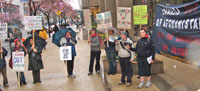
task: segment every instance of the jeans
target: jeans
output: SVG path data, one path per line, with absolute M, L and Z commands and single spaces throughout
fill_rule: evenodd
M 109 69 L 108 74 L 115 74 L 117 72 L 116 68 L 117 70 L 116 59 L 116 53 L 115 49 L 106 49 L 106 53 L 108 60 L 109 65 Z
M 122 83 L 125 83 L 125 78 L 127 75 L 127 81 L 128 83 L 132 83 L 133 70 L 132 65 L 130 61 L 130 58 L 119 58 L 120 62 L 121 69 L 122 73 L 121 80 Z
M 100 59 L 101 51 L 91 51 L 90 56 L 90 61 L 89 68 L 89 72 L 92 73 L 93 72 L 93 68 L 94 60 L 96 57 L 96 62 L 95 69 L 96 73 L 98 71 L 100 71 Z

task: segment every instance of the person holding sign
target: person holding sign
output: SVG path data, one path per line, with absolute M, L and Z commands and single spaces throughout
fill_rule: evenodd
M 106 45 L 105 49 L 109 64 L 109 70 L 108 75 L 113 74 L 111 75 L 115 75 L 117 71 L 116 58 L 115 42 L 117 39 L 114 35 L 114 30 L 110 30 L 108 31 L 109 37 L 110 38 L 104 39 L 104 44 Z M 107 46 L 107 41 L 109 41 L 109 46 Z
M 0 73 L 2 74 L 3 78 L 3 83 L 4 87 L 9 87 L 8 82 L 6 70 L 6 62 L 5 57 L 6 57 L 8 52 L 7 51 L 3 46 L 1 49 L 0 47 Z M 1 42 L 1 44 L 2 44 L 2 43 Z
M 96 63 L 95 70 L 97 74 L 100 74 L 100 57 L 101 53 L 100 42 L 100 38 L 98 34 L 96 34 L 96 29 L 92 29 L 91 32 L 91 34 L 89 44 L 91 47 L 90 58 L 89 71 L 88 75 L 92 75 L 93 71 L 93 66 L 95 57 L 96 59 Z
M 74 65 L 74 61 L 76 54 L 75 45 L 77 44 L 77 40 L 71 35 L 71 31 L 69 31 L 67 32 L 66 33 L 65 37 L 62 38 L 60 42 L 60 45 L 66 47 L 67 46 L 71 46 L 72 50 L 72 60 L 68 60 L 64 61 L 66 65 L 66 61 L 67 63 L 67 65 L 68 77 L 75 78 L 76 77 L 73 73 Z
M 14 40 L 15 46 L 12 50 L 12 52 L 24 52 L 24 57 L 26 55 L 26 51 L 24 47 L 21 45 L 21 41 L 18 39 L 16 39 Z M 20 85 L 26 85 L 27 84 L 26 81 L 25 77 L 24 72 L 16 72 L 17 76 L 20 76 L 19 79 L 20 77 Z M 12 56 L 13 56 L 13 55 L 12 54 Z M 21 75 L 19 75 L 19 74 L 20 74 Z
M 151 85 L 151 64 L 155 59 L 155 53 L 154 44 L 148 36 L 146 36 L 147 34 L 145 30 L 143 29 L 141 29 L 140 32 L 140 38 L 137 43 L 136 48 L 132 48 L 129 46 L 127 47 L 131 48 L 129 49 L 136 52 L 137 54 L 138 71 L 138 73 L 140 77 L 141 82 L 140 83 L 138 86 L 138 88 L 142 88 L 144 85 L 144 81 L 145 77 L 147 77 L 147 81 L 148 80 L 146 84 L 146 86 L 148 89 Z
M 132 82 L 133 71 L 131 62 L 133 62 L 134 58 L 134 52 L 130 51 L 126 46 L 128 45 L 132 46 L 133 44 L 132 40 L 129 38 L 128 37 L 128 33 L 124 31 L 121 31 L 120 33 L 121 39 L 118 41 L 116 41 L 116 50 L 118 50 L 118 54 L 121 68 L 122 73 L 121 80 L 118 84 L 118 85 L 122 85 L 125 84 L 125 78 L 127 75 L 127 86 L 131 86 Z
M 42 53 L 42 49 L 41 46 L 35 45 L 34 40 L 33 42 L 33 38 L 30 39 L 30 44 L 27 48 L 28 51 L 27 51 L 29 55 L 29 62 L 28 69 L 29 71 L 32 70 L 33 80 L 33 84 L 37 83 L 41 83 L 40 76 L 40 70 L 44 68 L 43 65 L 41 53 Z

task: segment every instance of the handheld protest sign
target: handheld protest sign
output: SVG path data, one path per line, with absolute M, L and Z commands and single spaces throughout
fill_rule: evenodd
M 20 87 L 20 72 L 23 72 L 24 70 L 24 52 L 12 52 L 12 58 L 13 62 L 12 60 L 13 64 L 12 62 L 13 66 L 13 70 L 19 73 L 17 75 L 18 77 L 17 76 L 18 83 L 18 87 Z
M 72 60 L 72 50 L 71 52 L 72 48 L 71 46 L 67 46 L 65 47 L 60 47 L 60 60 L 64 61 L 67 60 Z

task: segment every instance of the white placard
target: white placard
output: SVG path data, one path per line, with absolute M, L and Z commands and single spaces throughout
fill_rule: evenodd
M 40 16 L 24 16 L 24 18 L 25 30 L 29 30 L 27 31 L 34 30 L 41 30 L 42 28 L 42 17 Z
M 83 11 L 84 17 L 84 21 L 86 29 L 89 30 L 92 28 L 91 21 L 90 13 L 90 9 L 84 9 Z
M 101 28 L 105 29 L 104 28 L 112 27 L 112 18 L 111 13 L 109 10 L 108 12 L 100 13 L 95 16 L 97 16 L 96 18 L 97 24 L 97 28 L 99 29 L 103 29 Z
M 127 29 L 131 29 L 131 8 L 122 7 L 118 7 L 117 10 L 117 26 L 118 28 Z
M 68 60 L 66 61 L 71 60 L 72 60 L 72 47 L 71 46 L 67 46 L 65 47 L 60 47 L 60 60 L 65 61 L 63 60 Z
M 13 70 L 16 71 L 24 71 L 24 52 L 12 52 L 12 56 Z
M 0 39 L 4 40 L 5 39 L 7 38 L 7 23 L 0 23 L 0 37 L 1 35 Z
M 148 63 L 151 64 L 152 58 L 152 56 L 151 56 L 147 58 Z

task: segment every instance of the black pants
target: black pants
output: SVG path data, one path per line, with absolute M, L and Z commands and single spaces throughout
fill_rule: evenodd
M 3 85 L 6 86 L 4 85 L 8 84 L 8 82 L 6 70 L 6 66 L 0 69 L 0 73 L 2 73 L 3 79 Z
M 40 82 L 41 81 L 40 78 L 40 70 L 32 70 L 33 80 L 35 82 Z
M 67 60 L 67 67 L 68 75 L 72 75 L 73 73 L 74 61 L 74 57 L 72 57 L 72 60 Z M 65 60 L 65 62 L 66 62 L 66 61 Z
M 25 77 L 24 72 L 17 72 L 16 73 L 18 79 L 18 74 L 20 73 L 20 84 L 26 84 L 26 80 Z
M 96 73 L 98 71 L 100 71 L 100 59 L 101 51 L 91 51 L 90 56 L 90 61 L 89 68 L 89 72 L 93 73 L 91 72 L 93 72 L 93 68 L 94 60 L 96 57 L 96 62 L 95 69 Z
M 127 75 L 127 81 L 128 83 L 132 83 L 133 70 L 132 65 L 130 61 L 130 58 L 119 58 L 121 69 L 122 73 L 121 80 L 122 83 L 125 83 L 125 78 Z
M 148 57 L 137 57 L 138 68 L 138 72 L 139 76 L 151 76 L 151 64 L 148 63 L 147 58 Z

